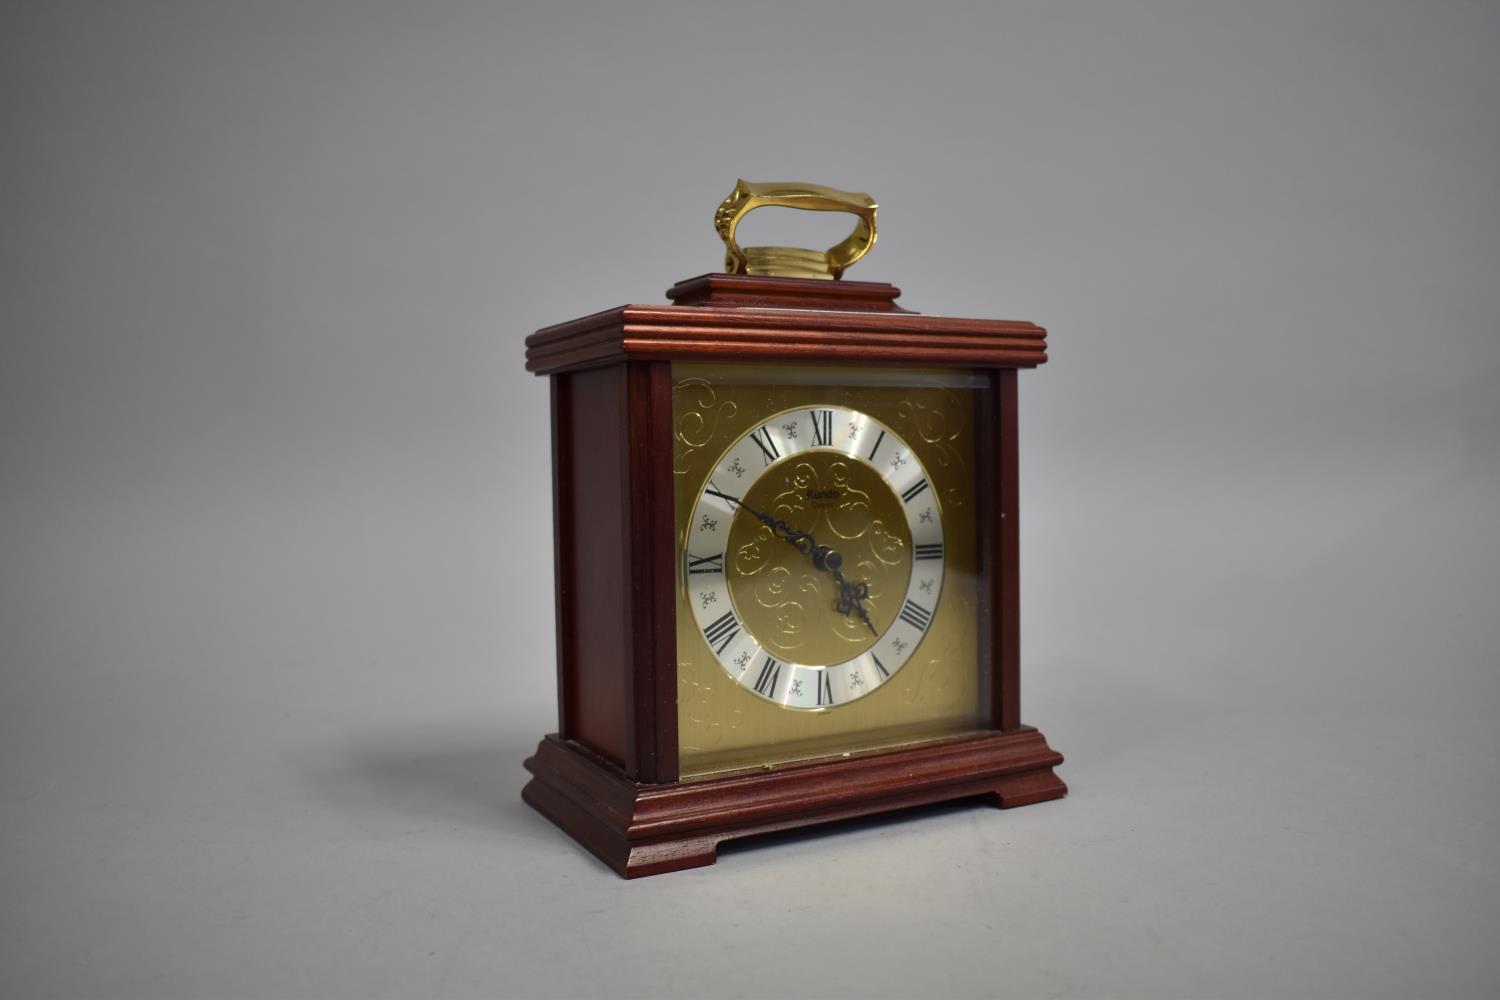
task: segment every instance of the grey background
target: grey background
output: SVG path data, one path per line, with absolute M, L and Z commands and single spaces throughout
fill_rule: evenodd
M 574 4 L 6 3 L 0 23 L 0 504 L 0 995 L 138 997 L 714 995 L 1474 996 L 1500 993 L 1500 738 L 1500 529 L 1500 10 L 1487 3 Z M 716 867 L 627 884 L 519 803 L 523 759 L 554 723 L 547 387 L 522 371 L 522 336 L 536 327 L 628 301 L 657 301 L 671 282 L 718 266 L 710 212 L 737 177 L 809 179 L 872 192 L 881 203 L 881 243 L 856 276 L 903 286 L 905 304 L 927 312 L 1032 319 L 1051 329 L 1051 362 L 1022 378 L 1025 713 L 1068 757 L 1069 799 L 1009 813 L 965 806 L 726 851 Z M 759 213 L 750 241 L 829 237 L 830 223 Z

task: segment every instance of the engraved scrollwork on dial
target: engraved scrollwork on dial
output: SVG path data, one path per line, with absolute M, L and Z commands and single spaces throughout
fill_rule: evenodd
M 678 709 L 685 720 L 691 723 L 690 731 L 698 735 L 692 742 L 684 742 L 679 749 L 689 752 L 706 751 L 716 749 L 741 724 L 742 712 L 737 706 L 727 711 L 716 711 L 713 697 L 715 685 L 728 682 L 711 680 L 697 681 L 691 679 L 690 664 L 680 664 L 678 672 Z
M 777 645 L 787 650 L 796 650 L 805 645 L 809 634 L 809 607 L 817 607 L 821 602 L 819 582 L 811 573 L 793 571 L 783 566 L 774 566 L 757 578 L 752 592 L 756 606 L 769 614 L 756 616 L 767 624 L 763 631 L 765 638 L 774 638 Z
M 695 525 L 681 570 L 694 583 L 692 609 L 697 627 L 710 652 L 741 689 L 790 708 L 825 710 L 860 698 L 889 680 L 914 654 L 934 620 L 945 558 L 943 529 L 935 487 L 923 462 L 935 446 L 919 437 L 911 442 L 893 427 L 859 411 L 831 404 L 766 414 L 724 450 L 708 471 L 688 521 Z M 917 591 L 914 577 L 919 567 L 935 592 Z M 925 433 L 940 436 L 947 431 L 929 420 Z
M 927 463 L 937 468 L 961 470 L 965 467 L 962 439 L 966 429 L 957 422 L 954 415 L 964 412 L 952 402 L 952 392 L 944 392 L 936 399 L 926 398 L 906 399 L 898 402 L 897 411 L 904 428 L 927 446 L 924 450 Z M 954 509 L 964 506 L 968 499 L 963 490 L 955 487 L 948 487 L 941 492 L 942 502 Z
M 677 398 L 683 401 L 674 429 L 674 474 L 683 475 L 687 473 L 690 459 L 695 452 L 713 442 L 723 421 L 733 419 L 738 412 L 738 404 L 731 400 L 720 400 L 714 387 L 704 379 L 690 378 L 679 381 L 674 388 Z
M 874 565 L 882 567 L 897 567 L 909 560 L 909 545 L 905 532 L 888 530 L 883 520 L 875 519 L 871 523 L 868 531 L 863 533 L 865 548 Z
M 950 426 L 953 407 L 919 399 L 909 399 L 898 402 L 897 413 L 905 422 L 905 428 L 922 441 L 932 444 L 954 440 L 957 436 L 958 430 Z
M 978 380 L 918 371 L 902 382 L 881 371 L 878 388 L 862 372 L 845 379 L 842 371 L 673 364 L 673 435 L 677 555 L 678 712 L 681 774 L 695 776 L 963 731 L 987 723 L 989 702 L 982 673 L 979 599 L 985 572 L 975 540 L 975 432 L 987 398 Z M 880 644 L 855 614 L 833 615 L 840 593 L 836 580 L 772 531 L 737 560 L 736 548 L 756 524 L 732 504 L 704 494 L 709 487 L 792 523 L 799 519 L 756 503 L 748 491 L 784 459 L 804 460 L 831 431 L 836 460 L 871 467 L 903 508 L 889 524 L 890 511 L 869 513 L 837 509 L 811 532 L 818 543 L 842 554 L 845 578 L 870 590 L 863 603 L 882 634 Z M 821 638 L 835 645 L 824 658 L 809 656 L 811 628 L 805 626 L 785 660 L 758 641 L 760 631 L 778 629 L 773 606 L 789 599 L 801 605 L 805 623 L 827 614 L 835 624 Z M 802 565 L 781 589 L 757 594 L 740 574 L 779 548 Z M 781 456 L 770 461 L 742 436 L 766 425 Z M 914 487 L 925 465 L 930 487 L 908 503 L 900 498 Z M 888 628 L 908 600 L 922 606 Z M 933 614 L 925 634 L 909 623 L 924 620 L 924 608 Z M 798 590 L 803 577 L 819 586 L 818 592 Z M 883 581 L 881 570 L 896 567 L 894 584 Z M 813 410 L 831 411 L 831 419 L 816 423 Z M 890 462 L 899 455 L 905 462 L 892 472 Z M 842 485 L 824 477 L 818 488 Z M 942 558 L 928 556 L 941 541 Z
M 840 554 L 847 578 L 860 581 L 866 588 L 866 605 L 880 620 L 880 608 L 892 589 L 888 579 L 904 575 L 908 546 L 900 532 L 888 530 L 872 504 L 872 489 L 888 491 L 870 471 L 846 456 L 824 452 L 789 460 L 776 470 L 766 472 L 767 480 L 783 488 L 768 501 L 768 514 L 796 525 Z M 777 601 L 765 601 L 763 585 L 754 590 L 759 605 L 777 611 L 776 617 L 758 632 L 763 644 L 781 653 L 806 652 L 809 634 L 819 637 L 812 662 L 848 659 L 850 645 L 863 649 L 871 643 L 871 630 L 861 618 L 837 612 L 838 589 L 826 572 L 814 572 L 803 554 L 788 548 L 770 527 L 757 525 L 755 537 L 735 563 L 750 575 L 763 569 L 748 557 L 775 559 L 784 575 L 794 569 L 800 582 L 795 602 L 786 597 L 787 586 L 773 591 Z
M 799 523 L 808 523 L 814 535 L 825 526 L 832 536 L 844 542 L 856 541 L 866 534 L 875 522 L 870 505 L 870 494 L 852 484 L 850 462 L 835 460 L 828 464 L 826 478 L 814 464 L 805 461 L 796 463 L 787 478 L 791 488 L 777 494 L 772 503 L 772 511 L 779 517 L 800 518 Z

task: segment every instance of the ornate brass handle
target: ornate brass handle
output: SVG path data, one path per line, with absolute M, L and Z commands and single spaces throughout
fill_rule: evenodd
M 719 206 L 715 215 L 715 227 L 726 246 L 725 270 L 730 273 L 818 279 L 839 279 L 846 269 L 867 253 L 876 242 L 876 203 L 868 194 L 843 191 L 814 184 L 787 182 L 753 183 L 740 179 L 731 193 Z M 855 215 L 858 220 L 851 235 L 826 251 L 774 246 L 741 248 L 735 240 L 736 225 L 751 211 L 765 205 L 817 211 L 842 211 Z

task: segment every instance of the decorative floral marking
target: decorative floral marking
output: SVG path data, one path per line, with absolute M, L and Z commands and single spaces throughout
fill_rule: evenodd
M 850 441 L 857 440 L 861 428 L 856 422 L 850 422 L 848 430 L 848 437 Z
M 933 521 L 933 516 L 932 509 L 928 506 L 921 514 L 919 520 L 924 523 L 929 523 Z
M 727 471 L 734 473 L 738 479 L 747 472 L 741 464 L 737 456 L 733 463 L 727 467 Z
M 793 695 L 800 695 L 802 692 L 802 681 L 800 678 L 793 680 L 789 688 L 789 693 Z
M 748 664 L 751 657 L 749 651 L 744 651 L 736 657 L 734 662 L 742 669 Z
M 906 460 L 904 456 L 898 453 L 892 460 L 890 464 L 893 471 L 897 470 L 906 464 Z
M 864 681 L 858 671 L 851 673 L 849 681 L 851 687 L 858 688 L 864 686 Z
M 921 582 L 920 587 L 924 592 L 931 594 L 934 580 L 928 579 Z
M 788 438 L 793 439 L 797 438 L 798 425 L 795 423 L 782 424 L 782 428 Z
M 699 531 L 717 531 L 717 520 L 711 518 L 705 513 L 699 526 Z
M 898 654 L 903 653 L 908 644 L 899 638 L 895 638 L 892 643 Z
M 715 593 L 711 591 L 700 592 L 701 607 L 705 609 L 711 604 L 716 603 L 717 599 Z

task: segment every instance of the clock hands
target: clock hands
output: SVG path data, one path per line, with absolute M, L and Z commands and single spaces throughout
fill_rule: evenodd
M 855 613 L 874 635 L 878 634 L 862 602 L 870 598 L 868 582 L 850 583 L 841 572 L 842 556 L 827 546 L 819 544 L 810 533 L 794 529 L 785 521 L 756 510 L 737 497 L 731 496 L 710 488 L 704 492 L 742 508 L 803 554 L 810 556 L 817 570 L 830 572 L 839 588 L 839 596 L 835 608 L 844 615 Z
M 873 625 L 861 601 L 869 597 L 868 583 L 864 581 L 854 584 L 849 583 L 843 576 L 840 570 L 835 567 L 832 572 L 840 590 L 840 596 L 835 608 L 846 616 L 853 610 L 875 636 L 879 634 Z M 838 553 L 831 553 L 831 557 L 837 557 Z

